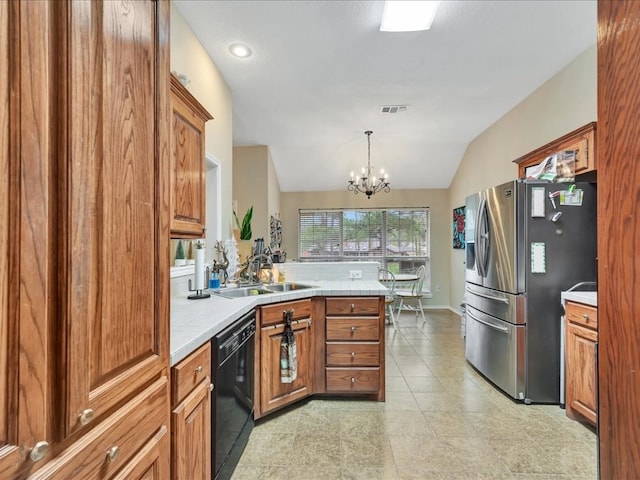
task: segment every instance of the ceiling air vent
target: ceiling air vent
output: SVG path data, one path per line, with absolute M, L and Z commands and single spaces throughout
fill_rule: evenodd
M 380 108 L 380 114 L 393 114 L 406 112 L 408 108 L 408 105 L 385 105 Z

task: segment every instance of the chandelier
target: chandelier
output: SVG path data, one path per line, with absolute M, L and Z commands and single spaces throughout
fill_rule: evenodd
M 361 192 L 366 194 L 367 198 L 379 191 L 383 190 L 388 193 L 390 190 L 388 179 L 388 175 L 381 168 L 379 179 L 373 173 L 373 167 L 371 166 L 370 153 L 370 136 L 374 132 L 370 131 L 363 132 L 367 135 L 368 149 L 368 157 L 367 166 L 362 168 L 361 176 L 356 176 L 354 180 L 354 172 L 352 171 L 350 175 L 350 179 L 348 183 L 348 190 L 357 194 Z

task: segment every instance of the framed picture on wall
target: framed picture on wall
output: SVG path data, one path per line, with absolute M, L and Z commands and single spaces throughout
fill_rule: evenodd
M 465 249 L 465 206 L 459 207 L 453 209 L 453 249 Z

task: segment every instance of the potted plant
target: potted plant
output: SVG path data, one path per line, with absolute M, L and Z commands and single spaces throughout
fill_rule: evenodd
M 181 240 L 178 240 L 176 251 L 175 260 L 175 266 L 182 266 L 186 265 L 186 262 L 184 248 Z
M 251 222 L 252 218 L 253 210 L 253 205 L 247 211 L 243 218 L 242 223 L 240 223 L 239 218 L 234 210 L 233 213 L 236 225 L 239 232 L 239 240 L 251 240 L 252 234 Z
M 247 211 L 243 218 L 242 223 L 240 221 L 234 209 L 233 213 L 238 232 L 238 238 L 236 240 L 238 243 L 238 252 L 241 262 L 246 256 L 247 258 L 251 255 L 252 247 L 250 241 L 252 237 L 252 230 L 251 225 L 253 210 L 253 205 Z

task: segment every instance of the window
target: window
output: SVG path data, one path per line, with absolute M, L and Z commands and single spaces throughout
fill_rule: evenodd
M 421 264 L 426 266 L 425 289 L 430 291 L 430 274 L 429 257 L 430 241 L 428 208 L 415 209 L 299 210 L 299 261 L 379 261 L 382 267 L 397 273 L 413 273 Z

